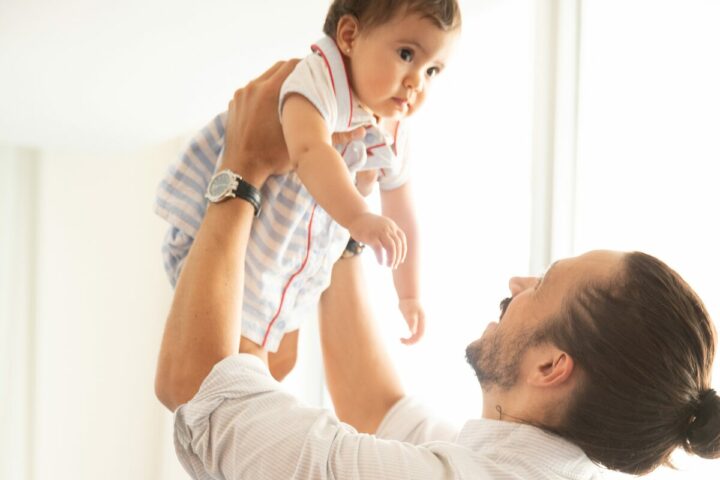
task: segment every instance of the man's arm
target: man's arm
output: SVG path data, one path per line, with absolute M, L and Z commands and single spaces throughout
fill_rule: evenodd
M 253 213 L 252 207 L 241 199 L 210 206 L 181 274 L 163 339 L 156 380 L 157 394 L 169 408 L 175 410 L 175 443 L 179 459 L 193 478 L 224 478 L 369 479 L 437 479 L 457 476 L 453 466 L 442 450 L 380 440 L 372 436 L 359 434 L 326 411 L 306 407 L 280 388 L 270 375 L 264 362 L 250 355 L 237 354 L 240 330 L 237 312 L 241 303 L 245 251 Z M 278 117 L 274 114 L 280 83 L 290 69 L 278 66 L 237 94 L 229 109 L 224 167 L 244 175 L 246 180 L 259 187 L 270 173 L 283 171 L 290 163 L 269 161 L 283 158 L 282 139 L 279 130 L 271 134 Z
M 381 438 L 401 441 L 419 445 L 432 441 L 455 441 L 458 429 L 436 417 L 420 403 L 411 398 L 406 397 L 393 364 L 379 337 L 374 319 L 367 298 L 367 284 L 362 273 L 362 263 L 358 255 L 350 258 L 339 260 L 334 266 L 331 286 L 323 293 L 320 304 L 320 331 L 327 384 L 338 418 L 364 433 L 376 434 Z
M 239 351 L 240 327 L 245 253 L 253 217 L 253 207 L 244 200 L 229 200 L 217 205 L 211 204 L 191 248 L 179 279 L 163 336 L 156 374 L 155 392 L 163 404 L 173 410 L 193 397 L 216 362 Z M 277 116 L 268 115 L 256 117 L 251 121 L 245 117 L 255 112 L 275 111 L 280 85 L 294 67 L 295 61 L 277 64 L 256 80 L 237 92 L 229 106 L 227 128 L 228 134 L 221 168 L 228 168 L 238 173 L 251 184 L 260 187 L 270 174 L 289 170 L 290 165 Z M 241 110 L 234 107 L 238 104 L 244 105 Z
M 367 300 L 367 283 L 363 275 L 360 257 L 356 256 L 336 262 L 332 274 L 331 286 L 323 293 L 320 303 L 320 331 L 327 384 L 338 418 L 365 433 L 374 433 L 392 406 L 405 395 L 396 371 L 379 337 L 373 316 Z

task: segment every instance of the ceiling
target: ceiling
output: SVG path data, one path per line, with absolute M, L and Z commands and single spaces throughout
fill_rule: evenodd
M 201 1 L 179 0 L 0 0 L 0 144 L 73 151 L 128 151 L 161 142 L 194 128 L 225 107 L 235 89 L 279 59 L 304 55 L 310 43 L 320 36 L 324 16 L 329 0 L 211 0 Z

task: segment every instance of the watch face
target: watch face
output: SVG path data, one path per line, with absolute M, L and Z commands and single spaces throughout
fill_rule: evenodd
M 208 190 L 209 195 L 215 198 L 221 197 L 224 193 L 228 191 L 232 179 L 230 174 L 222 172 L 216 176 L 210 184 Z

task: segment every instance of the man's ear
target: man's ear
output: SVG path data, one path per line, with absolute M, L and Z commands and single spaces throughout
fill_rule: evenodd
M 546 387 L 558 387 L 566 383 L 572 376 L 575 367 L 573 358 L 567 353 L 552 346 L 547 346 L 547 348 L 541 348 L 533 358 L 533 362 L 532 369 L 528 377 L 527 381 L 530 385 L 541 388 Z
M 351 56 L 354 43 L 360 32 L 360 25 L 356 17 L 348 14 L 341 17 L 337 24 L 336 33 L 336 42 L 343 55 Z

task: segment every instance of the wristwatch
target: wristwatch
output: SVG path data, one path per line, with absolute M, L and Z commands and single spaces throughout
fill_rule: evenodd
M 260 191 L 248 182 L 244 181 L 242 177 L 228 169 L 217 172 L 211 177 L 205 196 L 206 199 L 213 203 L 218 203 L 230 198 L 241 198 L 251 203 L 254 208 L 254 214 L 257 218 L 260 212 L 262 199 Z
M 341 258 L 347 258 L 358 255 L 362 252 L 365 247 L 365 245 L 359 242 L 352 238 L 350 238 L 346 247 L 341 256 Z

